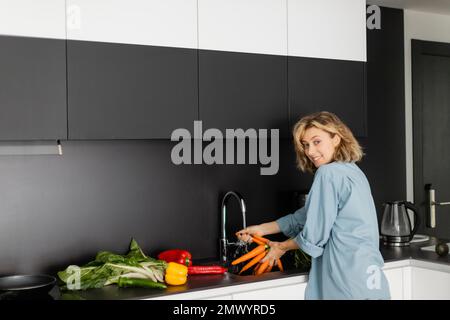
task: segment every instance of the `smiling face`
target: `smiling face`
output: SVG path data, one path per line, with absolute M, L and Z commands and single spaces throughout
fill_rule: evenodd
M 314 165 L 317 168 L 324 164 L 334 161 L 333 159 L 336 147 L 340 144 L 340 138 L 336 133 L 333 138 L 330 133 L 321 129 L 315 127 L 311 127 L 305 131 L 305 133 L 301 141 L 306 155 Z

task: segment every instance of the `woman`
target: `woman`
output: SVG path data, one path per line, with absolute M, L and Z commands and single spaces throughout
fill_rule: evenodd
M 312 263 L 305 295 L 305 299 L 390 299 L 389 287 L 382 268 L 384 262 L 379 250 L 379 240 L 377 216 L 369 184 L 365 175 L 354 162 L 361 160 L 363 154 L 360 146 L 347 126 L 334 114 L 327 112 L 319 112 L 302 118 L 295 126 L 293 133 L 298 169 L 314 173 L 314 180 L 304 207 L 275 221 L 251 226 L 236 233 L 240 240 L 251 242 L 251 235 L 263 236 L 281 232 L 291 239 L 281 242 L 269 242 L 270 250 L 262 262 L 269 260 L 270 266 L 289 250 L 300 248 L 312 257 Z

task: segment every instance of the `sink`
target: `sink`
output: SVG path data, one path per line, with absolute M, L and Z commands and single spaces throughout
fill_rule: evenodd
M 236 279 L 239 281 L 253 281 L 257 279 L 264 279 L 277 278 L 284 273 L 280 272 L 282 271 L 274 270 L 276 271 L 272 271 L 269 273 L 264 273 L 260 275 L 257 276 L 252 274 L 243 274 L 241 275 L 237 274 L 229 273 L 229 277 L 232 278 Z
M 430 246 L 422 247 L 421 246 L 421 250 L 427 251 L 431 251 L 434 252 L 435 250 L 435 245 Z M 450 248 L 450 242 L 449 242 L 447 244 Z
M 272 271 L 269 273 L 264 273 L 258 276 L 253 275 L 253 271 L 254 267 L 252 267 L 248 270 L 241 274 L 238 274 L 238 272 L 242 266 L 234 268 L 228 268 L 228 272 L 232 278 L 241 279 L 257 279 L 263 277 L 278 277 L 283 274 L 301 273 L 305 273 L 309 272 L 309 268 L 301 267 L 297 268 L 294 264 L 293 258 L 290 257 L 290 255 L 286 255 L 283 262 L 283 266 L 284 272 L 280 271 L 277 266 L 274 266 Z

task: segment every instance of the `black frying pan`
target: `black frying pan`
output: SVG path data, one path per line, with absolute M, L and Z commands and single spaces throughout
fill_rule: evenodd
M 10 276 L 0 277 L 0 293 L 4 293 L 9 292 L 18 294 L 33 295 L 46 295 L 53 288 L 56 283 L 56 278 L 48 275 L 16 275 Z

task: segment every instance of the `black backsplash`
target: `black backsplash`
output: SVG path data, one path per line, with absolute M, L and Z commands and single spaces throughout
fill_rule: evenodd
M 219 204 L 223 193 L 229 190 L 238 190 L 246 199 L 248 224 L 259 223 L 276 218 L 292 210 L 291 191 L 301 187 L 308 187 L 312 177 L 303 177 L 295 171 L 295 156 L 288 141 L 282 141 L 280 148 L 280 169 L 276 176 L 260 176 L 260 165 L 174 165 L 171 161 L 172 142 L 160 140 L 148 141 L 73 141 L 63 142 L 63 156 L 3 156 L 0 160 L 0 171 L 2 178 L 0 185 L 0 249 L 1 255 L 0 274 L 42 272 L 53 272 L 70 264 L 87 263 L 99 250 L 126 251 L 131 237 L 135 238 L 149 254 L 154 254 L 164 249 L 178 247 L 189 249 L 197 259 L 217 256 L 220 225 Z M 230 237 L 242 224 L 240 212 L 232 199 L 230 205 L 227 229 Z
M 64 156 L 1 156 L 0 164 L 0 275 L 23 273 L 53 273 L 71 264 L 82 264 L 92 259 L 99 249 L 125 253 L 130 240 L 133 236 L 149 254 L 154 255 L 160 250 L 177 247 L 189 249 L 196 259 L 217 257 L 220 226 L 220 199 L 227 190 L 237 190 L 245 197 L 247 208 L 247 224 L 254 224 L 270 221 L 293 211 L 292 191 L 308 188 L 313 180 L 310 175 L 300 173 L 295 166 L 295 155 L 290 141 L 282 141 L 280 147 L 280 169 L 276 176 L 261 176 L 258 165 L 173 165 L 170 156 L 173 142 L 161 140 L 75 141 L 63 142 Z M 368 100 L 368 138 L 360 139 L 366 154 L 360 166 L 368 177 L 380 218 L 382 201 L 406 198 L 405 176 L 404 69 L 403 44 L 403 12 L 399 9 L 382 9 L 382 30 L 368 30 L 367 96 Z M 227 230 L 231 238 L 241 225 L 240 211 L 231 200 Z

